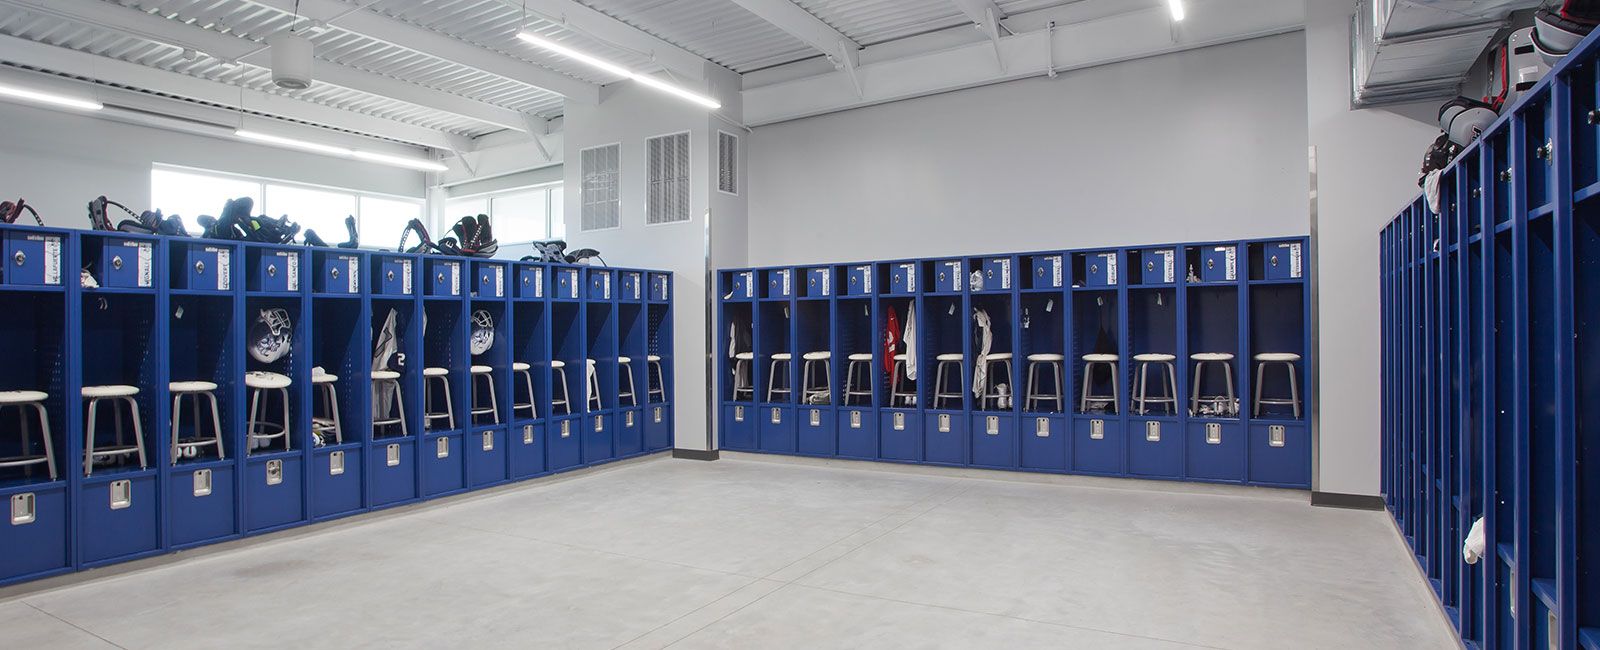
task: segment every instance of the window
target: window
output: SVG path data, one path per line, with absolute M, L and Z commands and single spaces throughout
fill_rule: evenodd
M 451 198 L 446 201 L 441 226 L 446 231 L 463 217 L 487 213 L 490 217 L 495 237 L 502 245 L 562 238 L 566 230 L 562 221 L 562 186 L 556 185 L 517 188 L 485 194 Z
M 189 232 L 198 235 L 201 231 L 197 218 L 201 215 L 218 216 L 227 201 L 247 196 L 254 202 L 253 215 L 286 216 L 305 230 L 312 229 L 331 246 L 346 241 L 348 236 L 344 221 L 347 216 L 356 217 L 362 248 L 395 248 L 407 222 L 423 215 L 423 200 L 375 195 L 349 190 L 286 182 L 277 180 L 157 165 L 151 172 L 152 205 L 167 214 L 180 214 Z
M 620 227 L 619 167 L 620 145 L 614 144 L 580 151 L 580 231 L 590 231 Z
M 646 142 L 646 173 L 648 181 L 645 224 L 657 224 L 689 221 L 690 168 L 689 133 L 680 133 L 650 138 Z
M 738 195 L 738 136 L 722 131 L 718 131 L 718 188 L 721 192 L 734 195 Z

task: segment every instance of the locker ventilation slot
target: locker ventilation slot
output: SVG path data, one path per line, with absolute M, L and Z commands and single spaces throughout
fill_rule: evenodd
M 12 525 L 24 525 L 35 522 L 37 508 L 36 497 L 35 493 L 23 493 L 11 496 L 11 513 L 10 520 Z
M 718 191 L 734 195 L 738 195 L 738 147 L 739 139 L 737 135 L 718 131 Z
M 689 133 L 680 133 L 651 138 L 646 141 L 647 157 L 647 177 L 646 224 L 657 224 L 687 221 L 691 218 L 689 212 L 690 188 Z
M 580 151 L 580 198 L 581 202 L 580 231 L 590 231 L 620 227 L 618 173 L 620 146 L 613 144 Z

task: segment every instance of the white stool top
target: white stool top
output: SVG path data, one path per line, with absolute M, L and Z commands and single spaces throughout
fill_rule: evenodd
M 526 371 L 531 369 L 531 365 L 527 363 L 523 362 L 513 362 L 512 367 L 513 371 Z
M 552 368 L 560 369 L 565 367 L 565 362 L 561 360 L 552 360 L 550 364 Z
M 1301 355 L 1294 353 L 1259 353 L 1255 355 L 1255 360 L 1266 362 L 1291 362 L 1301 360 Z
M 853 361 L 869 361 L 873 358 L 871 353 L 853 353 L 848 356 L 848 360 Z
M 960 353 L 946 353 L 944 354 L 940 354 L 935 357 L 936 361 L 942 361 L 946 362 L 953 361 L 964 361 L 964 355 Z
M 209 392 L 217 389 L 218 385 L 212 382 L 204 381 L 175 381 L 169 383 L 169 391 L 175 393 L 186 393 Z
M 313 384 L 324 384 L 333 383 L 338 381 L 338 376 L 324 372 L 313 372 L 312 379 Z
M 385 370 L 377 370 L 371 372 L 371 378 L 375 380 L 397 380 L 402 375 L 398 372 Z
M 0 404 L 15 404 L 37 402 L 42 402 L 48 398 L 48 394 L 42 391 L 22 390 L 16 390 L 12 391 L 0 391 Z
M 1059 362 L 1064 361 L 1065 357 L 1061 354 L 1049 353 L 1037 353 L 1028 355 L 1027 360 L 1035 362 Z
M 423 371 L 423 377 L 438 377 L 447 376 L 449 372 L 448 368 L 436 367 L 426 367 Z
M 100 386 L 84 386 L 81 390 L 81 395 L 86 398 L 125 397 L 138 395 L 139 391 L 137 387 L 125 385 L 102 385 Z
M 814 351 L 803 354 L 803 359 L 808 361 L 819 360 L 826 360 L 831 358 L 831 351 Z
M 483 365 L 472 365 L 469 371 L 473 374 L 490 374 L 493 370 L 492 366 Z
M 592 359 L 586 359 L 587 365 L 592 368 L 596 365 L 596 360 Z
M 1196 353 L 1191 355 L 1191 359 L 1197 361 L 1228 361 L 1234 359 L 1235 354 L 1229 353 L 1206 352 L 1208 353 Z
M 785 352 L 786 353 L 776 353 L 771 356 L 771 359 L 775 361 L 784 361 L 791 360 L 793 355 Z
M 1163 353 L 1145 353 L 1134 355 L 1133 359 L 1136 361 L 1151 362 L 1170 362 L 1176 359 L 1175 355 Z
M 752 352 L 742 352 L 734 354 L 734 358 L 737 360 L 753 360 L 754 356 Z
M 281 389 L 290 386 L 293 382 L 288 376 L 277 373 L 262 371 L 253 371 L 245 373 L 245 382 L 247 387 L 263 389 Z
M 646 356 L 647 362 L 657 362 L 661 361 L 661 357 L 658 355 L 651 354 Z
M 1006 352 L 1000 352 L 996 353 L 992 353 L 987 356 L 987 361 L 1007 361 L 1013 359 L 1013 354 Z
M 893 356 L 895 361 L 904 361 L 908 359 L 907 354 L 905 353 L 897 353 Z
M 1119 360 L 1119 355 L 1107 353 L 1090 353 L 1082 356 L 1082 360 L 1088 362 L 1114 362 Z
M 618 364 L 631 364 L 631 358 L 626 356 L 620 356 L 616 359 Z

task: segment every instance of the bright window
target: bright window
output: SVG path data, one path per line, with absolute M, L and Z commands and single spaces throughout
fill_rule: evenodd
M 218 216 L 228 200 L 247 196 L 254 201 L 253 214 L 275 218 L 283 215 L 301 226 L 301 233 L 310 228 L 331 246 L 348 240 L 345 217 L 356 216 L 361 247 L 391 249 L 398 245 L 401 233 L 411 219 L 423 217 L 423 200 L 368 194 L 352 190 L 286 182 L 273 179 L 158 166 L 151 171 L 152 206 L 168 215 L 180 214 L 192 236 L 201 232 L 197 217 L 201 215 Z
M 416 201 L 366 196 L 362 196 L 359 201 L 362 229 L 362 246 L 367 247 L 374 247 L 382 249 L 393 249 L 399 245 L 401 235 L 409 221 L 423 217 L 423 203 Z
M 276 184 L 267 184 L 265 190 L 266 200 L 256 212 L 272 217 L 287 216 L 290 221 L 300 225 L 302 234 L 307 230 L 313 230 L 330 246 L 347 239 L 344 221 L 347 216 L 354 216 L 357 211 L 357 195 L 348 193 Z
M 562 238 L 565 232 L 562 216 L 562 189 L 560 185 L 519 188 L 486 194 L 452 198 L 446 201 L 439 236 L 448 235 L 448 229 L 463 217 L 488 213 L 496 240 L 503 245 Z
M 198 235 L 202 230 L 197 219 L 201 215 L 219 216 L 227 201 L 242 197 L 249 197 L 259 208 L 263 199 L 263 184 L 258 181 L 234 177 L 200 174 L 156 167 L 152 172 L 152 204 L 166 215 L 176 214 L 181 216 L 185 226 L 191 235 Z

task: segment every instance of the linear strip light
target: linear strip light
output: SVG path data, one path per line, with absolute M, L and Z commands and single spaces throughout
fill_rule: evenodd
M 1168 4 L 1171 12 L 1173 21 L 1179 22 L 1185 19 L 1185 10 L 1181 0 L 1168 0 Z
M 629 70 L 621 66 L 573 49 L 525 30 L 517 34 L 518 38 L 533 45 L 613 74 L 634 80 L 642 84 L 714 110 L 718 109 L 722 106 L 716 99 L 702 95 L 646 74 Z
M 291 138 L 242 129 L 236 129 L 233 135 L 244 140 L 302 150 L 333 156 L 343 157 L 422 171 L 431 171 L 440 172 L 448 170 L 447 166 L 434 161 L 372 152 Z
M 8 85 L 0 84 L 0 96 L 38 103 L 48 104 L 81 110 L 90 111 L 102 110 L 103 106 L 100 102 Z

